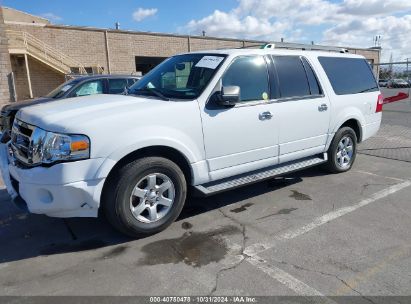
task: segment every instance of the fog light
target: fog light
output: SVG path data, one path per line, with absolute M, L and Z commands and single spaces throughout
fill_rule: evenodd
M 41 202 L 45 204 L 51 204 L 53 201 L 53 196 L 51 192 L 45 189 L 39 189 L 38 192 L 38 197 L 40 201 Z

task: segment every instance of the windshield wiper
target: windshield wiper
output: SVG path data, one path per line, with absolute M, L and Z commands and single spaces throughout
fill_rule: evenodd
M 143 89 L 139 89 L 132 92 L 129 92 L 129 95 L 132 95 L 136 93 L 141 92 L 151 93 L 158 97 L 162 99 L 162 100 L 169 101 L 170 99 L 165 96 L 159 91 L 154 88 L 145 88 Z

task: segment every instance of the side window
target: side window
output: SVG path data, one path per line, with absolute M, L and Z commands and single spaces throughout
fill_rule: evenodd
M 130 78 L 126 81 L 128 82 L 128 87 L 130 87 L 138 80 L 134 78 Z
M 302 58 L 302 60 L 307 76 L 309 84 L 310 90 L 311 95 L 321 95 L 322 93 L 321 87 L 320 87 L 316 76 L 312 68 L 308 62 L 305 58 Z
M 306 96 L 310 95 L 310 89 L 306 73 L 303 65 L 301 60 L 299 56 L 275 56 L 274 61 L 277 71 L 280 89 L 281 98 L 295 97 L 299 97 Z
M 108 86 L 109 84 L 108 93 L 111 94 L 119 94 L 123 93 L 128 84 L 127 83 L 127 79 L 118 79 L 114 78 L 112 79 L 108 79 Z
M 248 57 L 242 57 L 235 59 L 223 76 L 222 81 L 222 86 L 239 86 L 240 88 L 241 101 L 251 101 L 268 99 L 269 95 L 268 73 L 266 63 L 264 57 L 260 56 L 252 56 Z
M 192 67 L 193 63 L 191 62 L 185 62 L 177 64 L 176 64 L 173 71 L 170 71 L 163 74 L 161 80 L 162 84 L 161 85 L 162 88 L 171 89 L 179 89 L 188 87 L 188 81 Z
M 102 80 L 93 80 L 95 81 L 90 81 L 80 85 L 77 89 L 74 90 L 73 95 L 77 97 L 98 94 L 103 94 L 103 84 Z
M 354 94 L 366 92 L 378 91 L 379 89 L 370 65 L 365 59 L 359 58 L 337 57 L 319 57 L 319 60 L 327 76 L 330 81 L 334 91 L 337 95 Z

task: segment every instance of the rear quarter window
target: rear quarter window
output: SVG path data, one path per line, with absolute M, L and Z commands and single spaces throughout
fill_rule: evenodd
M 323 68 L 333 88 L 334 92 L 338 95 L 355 94 L 367 92 L 378 91 L 379 89 L 371 69 L 368 63 L 365 59 L 357 58 L 329 57 L 318 57 L 319 61 Z

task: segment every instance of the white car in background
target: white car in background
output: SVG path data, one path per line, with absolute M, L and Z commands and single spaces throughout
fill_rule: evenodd
M 163 62 L 130 88 L 128 96 L 100 95 L 71 99 L 25 108 L 18 112 L 12 129 L 8 155 L 9 165 L 3 168 L 9 191 L 16 201 L 27 205 L 29 212 L 56 217 L 96 217 L 101 208 L 113 226 L 123 233 L 133 236 L 153 234 L 166 228 L 177 218 L 184 205 L 188 189 L 193 188 L 201 194 L 209 195 L 297 170 L 322 164 L 332 173 L 347 172 L 353 165 L 357 150 L 357 144 L 376 134 L 380 126 L 383 99 L 371 69 L 364 57 L 345 53 L 267 49 L 236 49 L 191 53 L 174 56 Z
M 387 82 L 387 88 L 406 88 L 410 87 L 410 85 L 406 80 L 402 79 L 392 79 Z

